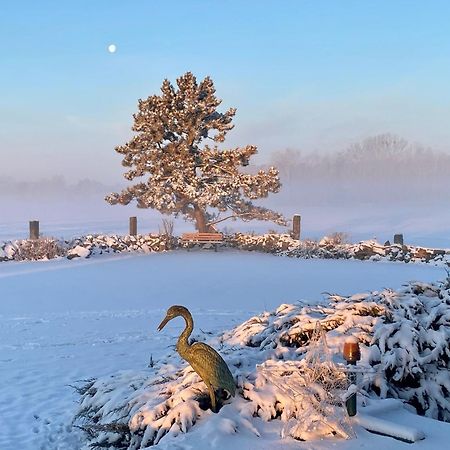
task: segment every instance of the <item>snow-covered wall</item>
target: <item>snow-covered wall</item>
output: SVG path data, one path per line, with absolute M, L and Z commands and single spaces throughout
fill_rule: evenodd
M 224 240 L 219 245 L 223 247 L 236 248 L 240 250 L 264 252 L 287 257 L 330 259 L 353 259 L 379 261 L 420 262 L 443 266 L 450 267 L 450 250 L 436 249 L 406 245 L 392 245 L 388 242 L 381 244 L 374 240 L 364 241 L 355 244 L 343 243 L 340 236 L 324 237 L 319 241 L 305 240 L 299 241 L 286 234 L 269 234 L 259 235 L 238 233 L 232 235 L 224 236 Z M 144 253 L 166 251 L 189 247 L 179 237 L 169 237 L 165 235 L 150 234 L 137 236 L 101 235 L 87 235 L 67 241 L 45 238 L 38 240 L 20 240 L 0 242 L 0 261 L 43 260 L 59 257 L 65 257 L 70 260 L 79 257 L 85 258 L 105 254 L 127 252 L 140 252 Z

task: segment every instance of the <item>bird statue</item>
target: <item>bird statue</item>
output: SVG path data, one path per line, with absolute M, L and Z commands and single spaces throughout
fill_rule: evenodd
M 192 315 L 186 307 L 175 305 L 169 308 L 165 317 L 158 327 L 158 331 L 161 331 L 168 322 L 176 317 L 180 316 L 184 318 L 186 325 L 177 342 L 176 349 L 180 356 L 189 363 L 194 370 L 201 378 L 205 383 L 209 391 L 212 412 L 216 412 L 216 402 L 215 389 L 224 389 L 234 396 L 236 387 L 231 373 L 226 363 L 220 355 L 213 348 L 206 344 L 201 342 L 196 342 L 190 346 L 188 339 L 192 332 L 194 327 Z

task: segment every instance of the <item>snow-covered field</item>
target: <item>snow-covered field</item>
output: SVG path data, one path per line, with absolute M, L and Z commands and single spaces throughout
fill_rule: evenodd
M 155 330 L 170 304 L 183 304 L 193 313 L 197 333 L 216 333 L 231 328 L 258 313 L 276 308 L 280 303 L 292 303 L 304 299 L 310 303 L 321 299 L 323 292 L 349 294 L 390 287 L 395 288 L 410 280 L 431 281 L 442 280 L 446 275 L 443 269 L 422 265 L 326 260 L 302 260 L 278 257 L 270 255 L 223 250 L 217 253 L 204 251 L 176 251 L 162 254 L 106 256 L 88 260 L 63 260 L 29 263 L 0 264 L 0 450 L 77 449 L 81 447 L 79 430 L 71 428 L 71 421 L 76 410 L 78 397 L 70 386 L 79 380 L 106 375 L 124 369 L 139 370 L 146 367 L 151 357 L 156 361 L 172 350 L 183 324 L 181 319 L 171 322 L 160 334 Z M 280 439 L 281 421 L 261 423 L 261 438 L 242 433 L 234 435 L 226 440 L 213 440 L 213 419 L 211 415 L 210 438 L 201 426 L 167 443 L 161 442 L 161 448 L 180 449 L 232 448 L 253 449 L 335 448 L 344 449 L 369 448 L 405 448 L 410 445 L 388 438 L 370 434 L 361 428 L 357 428 L 358 440 L 301 443 L 290 439 Z M 450 425 L 397 411 L 394 419 L 405 424 L 416 424 L 427 431 L 427 439 L 413 445 L 421 449 L 443 448 L 450 435 Z

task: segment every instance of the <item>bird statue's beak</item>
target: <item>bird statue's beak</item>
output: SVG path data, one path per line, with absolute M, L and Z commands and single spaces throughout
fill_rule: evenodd
M 157 329 L 159 330 L 157 331 L 161 331 L 165 326 L 170 319 L 167 315 L 159 325 Z

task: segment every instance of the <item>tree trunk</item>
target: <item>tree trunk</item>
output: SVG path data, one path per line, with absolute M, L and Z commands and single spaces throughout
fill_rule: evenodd
M 202 233 L 209 232 L 209 228 L 207 225 L 205 211 L 196 205 L 194 207 L 194 217 L 196 225 L 196 228 L 199 233 Z

